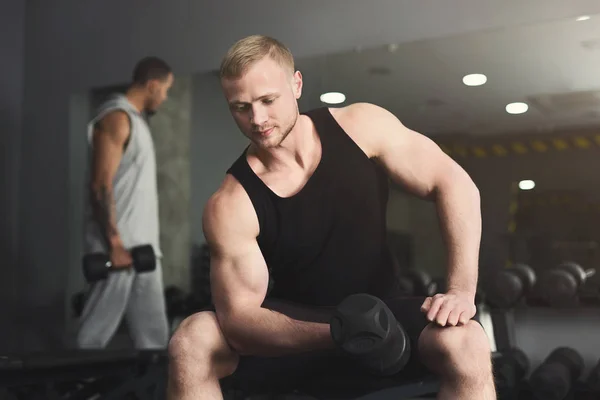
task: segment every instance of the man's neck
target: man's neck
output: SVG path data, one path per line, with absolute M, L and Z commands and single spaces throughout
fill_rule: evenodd
M 293 129 L 278 147 L 267 149 L 261 149 L 255 146 L 252 152 L 268 170 L 278 169 L 282 167 L 305 168 L 311 163 L 313 153 L 319 144 L 318 138 L 315 138 L 311 123 L 309 118 L 300 115 Z
M 130 87 L 127 91 L 125 95 L 128 101 L 137 109 L 139 113 L 143 112 L 145 108 L 145 96 L 139 89 L 135 87 Z

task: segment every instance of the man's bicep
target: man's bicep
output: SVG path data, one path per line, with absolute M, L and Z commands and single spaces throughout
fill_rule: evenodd
M 258 229 L 258 222 L 252 206 L 248 198 L 235 194 L 221 192 L 214 195 L 209 200 L 203 212 L 203 229 L 211 254 L 211 291 L 218 316 L 231 315 L 251 307 L 260 307 L 266 296 L 269 278 L 267 266 L 257 241 Z
M 100 183 L 106 183 L 112 181 L 122 157 L 124 147 L 128 140 L 129 136 L 129 120 L 127 115 L 123 112 L 114 112 L 107 115 L 95 125 L 92 140 L 92 156 L 93 160 L 92 183 L 96 185 Z
M 217 252 L 213 257 L 211 253 L 211 291 L 217 314 L 226 315 L 236 314 L 248 308 L 256 308 L 260 307 L 266 296 L 269 278 L 266 264 L 256 241 L 255 244 L 239 242 L 236 249 L 226 253 Z

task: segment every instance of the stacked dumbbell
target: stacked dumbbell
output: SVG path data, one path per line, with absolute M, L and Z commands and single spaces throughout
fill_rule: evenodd
M 574 349 L 567 347 L 559 347 L 552 351 L 543 362 L 532 373 L 528 381 L 528 393 L 527 398 L 539 400 L 564 400 L 573 395 L 577 381 L 580 377 L 584 367 L 584 361 L 581 355 Z
M 600 360 L 598 360 L 597 364 L 593 367 L 580 391 L 577 394 L 577 400 L 596 400 L 600 399 Z
M 574 262 L 564 262 L 556 267 L 548 270 L 543 273 L 540 278 L 538 290 L 541 296 L 547 304 L 553 307 L 566 307 L 578 305 L 584 287 L 590 278 L 595 275 L 595 269 L 585 269 L 580 265 Z
M 133 261 L 132 265 L 124 266 L 113 266 L 107 253 L 96 253 L 86 254 L 83 258 L 83 271 L 85 279 L 89 283 L 94 283 L 102 280 L 107 279 L 109 273 L 114 272 L 122 272 L 134 268 L 136 272 L 141 273 L 154 271 L 156 268 L 156 258 L 152 245 L 141 245 L 129 249 Z
M 523 264 L 516 264 L 508 268 L 498 271 L 491 280 L 485 291 L 485 296 L 486 300 L 492 307 L 501 308 L 511 308 L 523 301 L 525 297 L 531 293 L 536 284 L 536 273 L 530 266 Z
M 530 368 L 530 362 L 526 354 L 520 348 L 513 348 L 501 351 L 494 354 L 493 361 L 494 375 L 498 398 L 500 400 L 513 400 L 518 398 L 525 378 Z

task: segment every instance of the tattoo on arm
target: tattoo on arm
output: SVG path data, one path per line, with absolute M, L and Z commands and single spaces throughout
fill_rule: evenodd
M 127 115 L 121 111 L 109 113 L 97 123 L 92 142 L 93 152 L 93 164 L 91 182 L 91 199 L 94 217 L 99 225 L 109 248 L 121 242 L 117 226 L 116 206 L 113 189 L 113 182 L 117 173 L 130 132 Z
M 103 184 L 99 189 L 95 190 L 93 194 L 93 201 L 96 218 L 102 228 L 107 244 L 111 244 L 114 237 L 119 235 L 116 226 L 116 209 L 113 197 L 112 189 Z

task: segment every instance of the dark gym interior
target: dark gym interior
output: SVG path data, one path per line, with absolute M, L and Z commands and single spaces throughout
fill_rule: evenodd
M 87 285 L 82 269 L 83 246 L 82 231 L 89 157 L 86 147 L 87 124 L 108 94 L 125 91 L 134 63 L 150 54 L 166 59 L 173 69 L 175 81 L 161 110 L 148 119 L 156 153 L 160 230 L 165 298 L 171 334 L 185 317 L 210 304 L 209 252 L 203 232 L 203 207 L 221 183 L 226 171 L 249 143 L 236 126 L 224 97 L 218 73 L 220 59 L 237 39 L 258 33 L 278 38 L 290 48 L 304 80 L 300 111 L 326 106 L 339 107 L 358 102 L 374 103 L 389 110 L 406 126 L 430 138 L 468 173 L 480 193 L 482 226 L 476 302 L 477 315 L 488 336 L 493 356 L 498 399 L 600 399 L 600 242 L 600 102 L 600 2 L 589 0 L 478 1 L 395 0 L 211 1 L 177 0 L 80 2 L 75 0 L 9 0 L 0 5 L 2 55 L 1 100 L 0 250 L 4 258 L 0 270 L 0 369 L 0 399 L 90 398 L 165 399 L 167 352 L 135 353 L 124 323 L 105 349 L 106 359 L 78 359 L 71 347 Z M 413 294 L 444 292 L 447 255 L 434 203 L 414 197 L 398 184 L 392 184 L 387 207 L 387 238 Z M 122 369 L 121 380 L 108 382 L 87 397 L 68 397 L 68 373 L 85 369 L 99 376 Z M 436 389 L 416 390 L 408 383 L 405 392 L 400 386 L 349 398 L 436 398 Z M 328 92 L 344 93 L 344 101 L 328 104 L 321 96 Z M 44 359 L 43 373 L 27 366 L 33 354 Z M 276 394 L 287 399 L 302 393 Z

